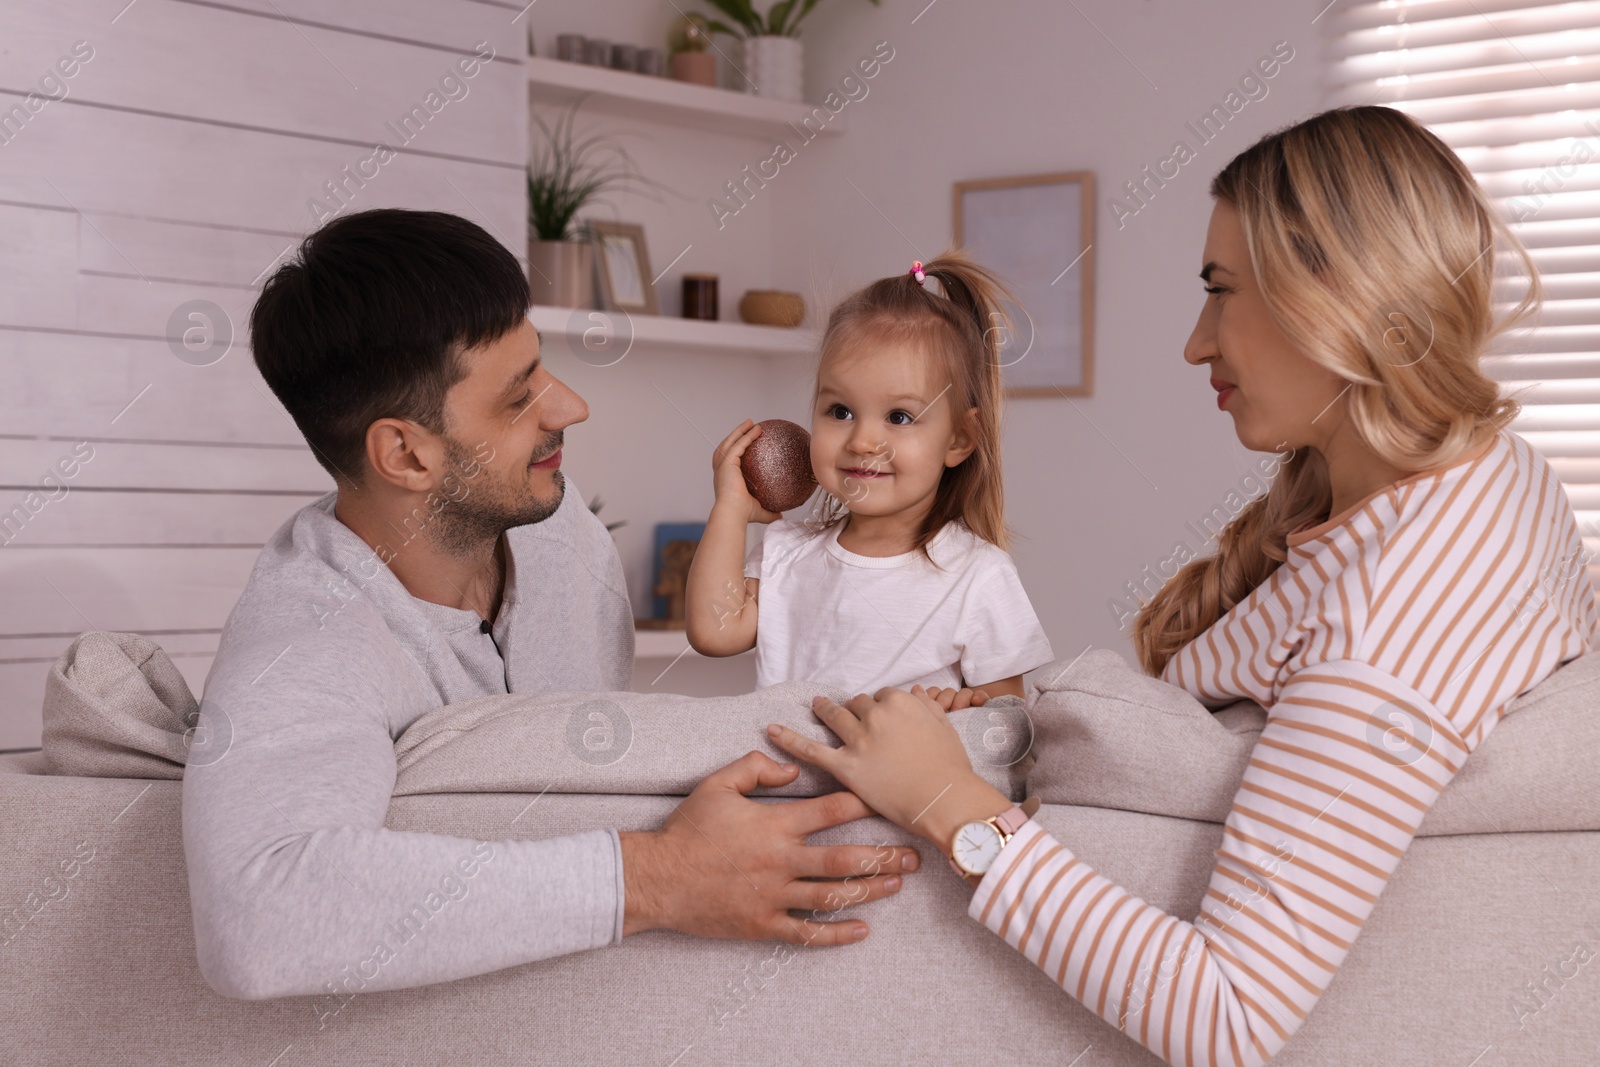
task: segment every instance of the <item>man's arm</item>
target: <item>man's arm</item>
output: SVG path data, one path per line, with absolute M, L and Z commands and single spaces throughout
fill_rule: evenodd
M 403 677 L 401 663 L 340 661 L 331 632 L 302 634 L 256 683 L 271 656 L 253 647 L 239 657 L 262 656 L 262 664 L 234 663 L 222 653 L 203 700 L 200 728 L 231 739 L 220 759 L 187 769 L 183 785 L 183 831 L 200 972 L 223 995 L 244 999 L 404 988 L 459 978 L 619 941 L 622 885 L 620 847 L 614 832 L 600 831 L 540 841 L 472 838 L 388 830 L 384 826 L 397 770 L 385 710 L 405 696 L 387 678 Z
M 619 942 L 627 918 L 628 932 L 664 926 L 704 936 L 843 943 L 861 923 L 832 926 L 789 918 L 788 908 L 829 910 L 894 892 L 908 848 L 803 847 L 806 834 L 871 813 L 849 793 L 791 803 L 761 803 L 742 796 L 758 784 L 781 785 L 795 775 L 756 752 L 707 777 L 657 832 L 621 834 L 606 830 L 536 841 L 394 831 L 384 827 L 397 770 L 385 710 L 405 697 L 394 680 L 405 676 L 403 653 L 343 663 L 326 631 L 297 638 L 275 663 L 266 651 L 223 650 L 207 687 L 200 728 L 230 739 L 220 759 L 187 768 L 183 786 L 183 831 L 199 965 L 206 982 L 224 996 L 253 1000 L 295 995 L 344 994 L 428 985 Z

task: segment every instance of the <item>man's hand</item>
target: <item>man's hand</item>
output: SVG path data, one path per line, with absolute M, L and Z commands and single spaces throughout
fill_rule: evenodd
M 900 872 L 915 870 L 920 862 L 916 850 L 905 846 L 807 846 L 806 836 L 874 813 L 856 796 L 845 791 L 799 801 L 757 802 L 744 796 L 758 786 L 779 786 L 794 780 L 799 767 L 781 765 L 761 752 L 754 751 L 707 776 L 656 831 L 620 833 L 625 883 L 624 936 L 654 928 L 670 928 L 704 937 L 785 941 L 798 944 L 839 945 L 866 937 L 868 926 L 860 921 L 825 922 L 788 915 L 790 909 L 819 914 L 892 894 L 900 889 Z

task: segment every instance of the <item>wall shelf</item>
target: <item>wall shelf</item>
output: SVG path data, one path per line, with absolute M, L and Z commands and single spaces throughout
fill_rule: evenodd
M 846 128 L 846 118 L 815 105 L 771 100 L 729 90 L 532 55 L 526 59 L 531 101 L 566 105 L 583 93 L 593 94 L 585 105 L 614 115 L 737 136 L 810 140 L 797 132 L 804 118 L 812 117 L 811 130 L 837 134 Z M 818 109 L 827 118 L 824 124 L 811 116 Z
M 533 305 L 527 317 L 544 337 L 562 337 L 574 353 L 583 345 L 585 332 L 592 329 L 615 331 L 606 343 L 626 343 L 627 330 L 632 330 L 632 348 L 683 352 L 722 353 L 743 353 L 767 357 L 801 357 L 814 355 L 820 340 L 816 333 L 804 327 L 789 328 L 730 322 L 694 320 L 661 316 Z

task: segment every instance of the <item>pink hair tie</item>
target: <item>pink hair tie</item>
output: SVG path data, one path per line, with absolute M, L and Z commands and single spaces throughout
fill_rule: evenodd
M 914 262 L 909 272 L 920 286 L 925 284 L 925 273 L 923 269 L 923 263 L 919 260 Z

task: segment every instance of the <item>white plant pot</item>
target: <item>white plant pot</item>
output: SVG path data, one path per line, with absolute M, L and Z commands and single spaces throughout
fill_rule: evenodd
M 744 38 L 742 52 L 746 92 L 766 98 L 788 101 L 802 100 L 803 50 L 801 41 L 796 37 L 765 35 Z

